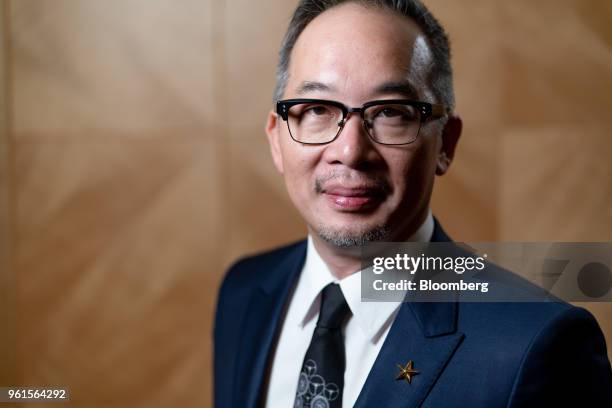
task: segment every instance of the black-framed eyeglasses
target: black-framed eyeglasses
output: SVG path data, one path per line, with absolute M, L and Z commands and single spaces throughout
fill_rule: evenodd
M 320 145 L 330 143 L 339 136 L 351 113 L 359 113 L 362 119 L 364 129 L 372 140 L 378 143 L 386 145 L 404 145 L 412 143 L 417 139 L 421 126 L 426 121 L 443 117 L 448 113 L 444 105 L 401 99 L 371 101 L 364 104 L 359 108 L 350 108 L 340 102 L 320 99 L 285 99 L 277 102 L 276 111 L 287 124 L 291 138 L 298 143 L 310 145 Z

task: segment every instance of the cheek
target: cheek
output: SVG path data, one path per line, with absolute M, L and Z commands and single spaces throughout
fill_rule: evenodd
M 397 194 L 401 196 L 410 195 L 414 199 L 418 198 L 418 195 L 426 192 L 434 177 L 436 165 L 436 159 L 434 146 L 423 144 L 418 146 L 414 150 L 401 152 L 394 157 L 389 158 L 391 179 Z
M 317 155 L 315 150 L 309 150 L 309 146 L 303 146 L 296 144 L 296 146 L 288 145 L 283 146 L 283 153 L 284 175 L 286 185 L 291 195 L 295 196 L 302 195 L 313 189 L 314 183 L 314 173 L 317 163 Z

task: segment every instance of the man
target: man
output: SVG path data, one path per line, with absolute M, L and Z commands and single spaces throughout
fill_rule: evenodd
M 302 0 L 295 11 L 280 53 L 275 109 L 269 113 L 266 129 L 275 166 L 284 178 L 289 195 L 308 226 L 309 240 L 237 262 L 229 271 L 220 290 L 215 327 L 215 406 L 220 407 L 388 407 L 482 407 L 555 406 L 574 398 L 584 406 L 611 406 L 611 377 L 605 342 L 597 324 L 588 312 L 561 302 L 522 303 L 392 302 L 362 302 L 360 295 L 360 247 L 375 241 L 450 241 L 428 209 L 435 175 L 442 175 L 449 169 L 461 131 L 461 120 L 455 115 L 448 41 L 442 28 L 422 4 L 415 0 L 376 1 Z

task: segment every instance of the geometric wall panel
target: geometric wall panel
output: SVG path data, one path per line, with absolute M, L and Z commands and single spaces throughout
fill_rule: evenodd
M 46 137 L 58 137 L 58 133 L 73 134 L 85 140 L 96 134 L 121 132 L 139 137 L 159 136 L 165 130 L 200 128 L 212 119 L 214 105 L 210 93 L 213 71 L 210 2 L 191 0 L 176 2 L 169 0 L 112 0 L 103 2 L 72 0 L 20 0 L 10 2 L 14 112 L 14 130 L 21 138 L 33 132 Z

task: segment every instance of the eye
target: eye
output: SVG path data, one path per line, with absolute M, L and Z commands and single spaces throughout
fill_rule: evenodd
M 304 114 L 308 114 L 316 116 L 321 116 L 327 115 L 331 114 L 329 108 L 323 105 L 315 105 L 309 107 L 305 109 Z
M 418 119 L 418 113 L 413 106 L 407 105 L 399 105 L 384 105 L 379 107 L 373 114 L 373 119 L 387 123 L 393 123 L 400 122 L 404 123 L 413 121 Z
M 379 115 L 389 118 L 391 118 L 401 116 L 405 114 L 406 113 L 398 109 L 391 107 L 384 107 L 379 113 Z
M 292 106 L 287 115 L 293 120 L 298 121 L 302 125 L 321 125 L 331 123 L 337 123 L 342 117 L 342 110 L 334 105 L 313 101 L 313 102 L 300 103 Z

